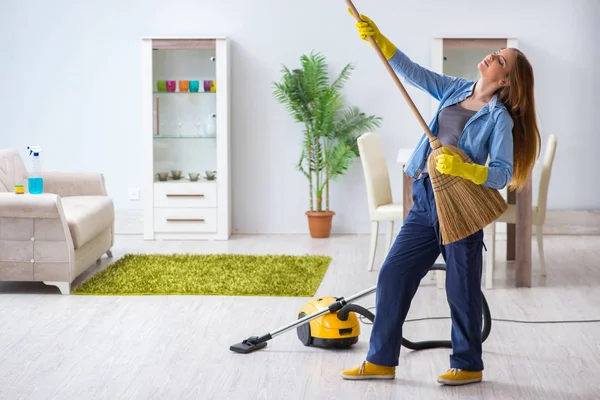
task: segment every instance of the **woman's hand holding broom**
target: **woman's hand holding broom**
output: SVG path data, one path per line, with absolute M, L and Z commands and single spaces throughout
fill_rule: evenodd
M 436 158 L 436 169 L 441 173 L 449 175 L 458 176 L 471 181 L 479 185 L 483 184 L 486 180 L 488 175 L 488 168 L 474 163 L 472 164 L 463 162 L 460 156 L 447 148 L 443 147 L 443 154 L 439 154 Z
M 361 21 L 357 21 L 356 25 L 359 35 L 362 40 L 369 41 L 368 36 L 373 36 L 377 44 L 380 48 L 384 56 L 388 60 L 395 54 L 396 50 L 396 46 L 388 39 L 382 34 L 376 24 L 370 19 L 364 15 L 360 14 Z M 353 15 L 349 7 L 348 12 Z

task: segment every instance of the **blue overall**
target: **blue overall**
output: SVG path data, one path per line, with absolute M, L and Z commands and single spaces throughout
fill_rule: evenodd
M 376 309 L 367 361 L 384 366 L 397 366 L 401 349 L 402 328 L 412 300 L 422 279 L 441 253 L 446 261 L 446 290 L 452 318 L 451 339 L 453 352 L 450 358 L 450 367 L 471 371 L 483 371 L 482 350 L 482 304 L 481 287 L 483 231 L 481 230 L 462 240 L 446 245 L 442 245 L 434 196 L 428 173 L 423 175 L 413 183 L 413 199 L 414 203 L 380 270 L 376 293 Z

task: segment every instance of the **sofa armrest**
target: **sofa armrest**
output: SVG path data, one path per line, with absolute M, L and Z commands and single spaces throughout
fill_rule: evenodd
M 103 174 L 98 173 L 88 172 L 65 172 L 53 171 L 42 174 L 44 181 L 44 192 L 47 193 L 57 194 L 61 197 L 80 196 L 107 196 Z
M 55 194 L 42 194 L 38 195 L 7 193 L 0 193 L 0 281 L 42 281 L 48 284 L 55 284 L 60 287 L 63 294 L 68 292 L 69 284 L 75 277 L 75 253 L 73 241 L 65 216 L 61 198 Z
M 0 217 L 9 218 L 52 218 L 61 219 L 64 214 L 62 210 L 59 195 L 46 193 L 38 195 L 6 193 L 0 193 Z

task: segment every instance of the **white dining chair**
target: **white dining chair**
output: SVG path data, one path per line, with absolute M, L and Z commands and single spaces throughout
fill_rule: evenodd
M 403 221 L 403 208 L 402 203 L 397 202 L 393 202 L 390 180 L 382 144 L 378 134 L 371 132 L 367 132 L 357 139 L 359 152 L 366 185 L 368 205 L 371 224 L 371 235 L 369 260 L 367 269 L 371 272 L 375 260 L 380 222 L 386 222 L 386 253 L 390 249 L 394 235 L 394 221 Z
M 546 220 L 547 204 L 547 200 L 551 173 L 557 146 L 557 139 L 555 134 L 549 136 L 546 146 L 538 190 L 537 204 L 532 209 L 532 218 L 536 236 L 540 263 L 543 276 L 546 276 L 546 270 L 543 243 L 543 226 Z M 516 205 L 510 203 L 508 210 L 493 223 L 489 225 L 485 228 L 485 232 L 489 239 L 485 240 L 488 251 L 486 255 L 486 288 L 490 290 L 493 286 L 493 281 L 495 257 L 496 222 L 516 224 Z

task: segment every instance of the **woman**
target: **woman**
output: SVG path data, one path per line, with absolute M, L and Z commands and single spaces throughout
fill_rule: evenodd
M 475 164 L 466 164 L 456 155 L 448 151 L 436 158 L 436 169 L 441 173 L 463 177 L 478 184 L 500 189 L 508 185 L 512 189 L 521 189 L 539 153 L 541 139 L 536 122 L 532 67 L 522 52 L 511 48 L 501 50 L 487 56 L 477 66 L 481 77 L 476 83 L 436 73 L 413 62 L 382 34 L 371 20 L 361 15 L 362 22 L 356 23 L 360 37 L 365 40 L 372 35 L 396 73 L 407 82 L 427 92 L 440 101 L 439 110 L 428 126 L 444 145 L 453 145 L 463 150 Z M 484 367 L 482 359 L 482 317 L 481 282 L 483 234 L 481 230 L 462 240 L 446 245 L 441 244 L 435 201 L 427 171 L 427 159 L 430 149 L 427 137 L 423 135 L 404 171 L 416 180 L 413 184 L 413 205 L 380 270 L 376 295 L 376 310 L 367 358 L 360 366 L 341 372 L 344 379 L 393 379 L 399 358 L 402 334 L 402 326 L 420 282 L 441 253 L 446 261 L 446 290 L 452 318 L 450 370 L 438 377 L 438 383 L 456 385 L 481 381 Z

